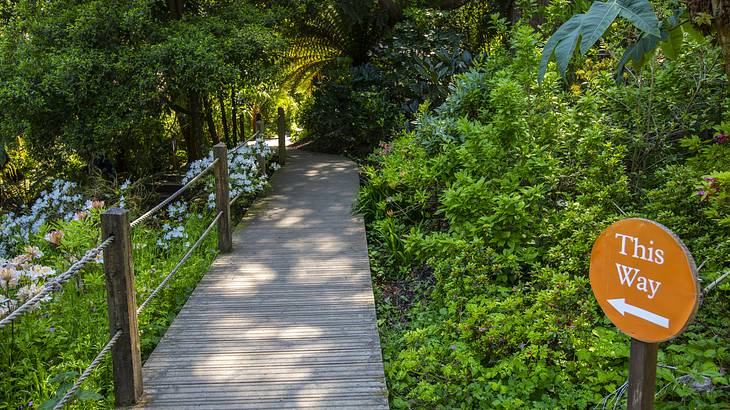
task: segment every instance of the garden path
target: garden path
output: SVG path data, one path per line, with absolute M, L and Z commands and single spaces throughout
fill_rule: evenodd
M 376 319 L 364 226 L 361 217 L 352 215 L 352 206 L 358 191 L 358 172 L 354 163 L 341 157 L 291 150 L 288 156 L 288 164 L 274 175 L 272 191 L 250 209 L 247 216 L 234 234 L 233 251 L 217 258 L 143 367 L 145 398 L 140 408 L 231 408 L 388 408 L 388 403 Z

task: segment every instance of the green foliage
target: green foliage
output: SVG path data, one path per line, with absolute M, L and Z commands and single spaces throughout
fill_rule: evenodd
M 719 116 L 728 116 L 727 89 L 717 62 L 717 50 L 693 42 L 675 59 L 652 65 L 651 85 L 640 78 L 621 88 L 594 66 L 611 62 L 587 60 L 578 74 L 585 83 L 566 90 L 550 75 L 540 87 L 533 76 L 539 62 L 530 28 L 517 27 L 512 36 L 512 51 L 497 52 L 468 72 L 458 76 L 446 101 L 433 112 L 421 111 L 414 130 L 381 147 L 363 169 L 366 180 L 360 192 L 359 208 L 368 222 L 371 261 L 376 273 L 379 322 L 392 408 L 593 408 L 625 382 L 629 341 L 604 316 L 591 293 L 587 275 L 591 245 L 603 228 L 628 215 L 655 219 L 676 231 L 702 265 L 702 283 L 709 283 L 728 269 L 727 192 L 728 140 L 724 124 L 716 127 Z M 727 283 L 710 292 L 686 333 L 661 347 L 657 408 L 715 408 L 728 400 L 726 368 L 730 365 L 727 349 L 729 312 Z M 693 79 L 694 66 L 713 66 L 704 80 Z M 396 297 L 402 294 L 413 294 L 407 304 Z
M 1 331 L 0 360 L 3 364 L 1 402 L 15 406 L 31 402 L 48 407 L 62 397 L 108 339 L 105 283 L 101 264 L 93 263 L 84 268 L 79 280 L 69 282 L 53 299 Z M 148 356 L 204 273 L 215 255 L 216 239 L 214 232 L 190 259 L 171 283 L 139 318 L 143 358 Z M 138 298 L 143 300 L 187 251 L 181 243 L 164 252 L 156 244 L 163 234 L 157 226 L 139 226 L 133 232 L 133 250 Z M 52 229 L 65 232 L 60 247 L 55 248 L 41 238 L 51 227 L 45 228 L 31 243 L 41 244 L 44 255 L 40 262 L 61 272 L 98 242 L 98 213 L 94 212 L 93 216 L 77 221 L 53 224 Z M 74 397 L 79 400 L 90 402 L 81 408 L 106 408 L 114 403 L 110 361 L 108 357 Z M 192 237 L 200 235 L 211 219 L 209 215 L 200 219 L 193 214 L 186 220 L 185 231 Z
M 99 256 L 85 265 L 80 273 L 53 293 L 35 309 L 25 314 L 0 331 L 0 408 L 52 408 L 65 394 L 106 343 L 109 337 L 103 257 Z M 38 231 L 32 230 L 23 241 L 10 249 L 2 249 L 4 257 L 14 257 L 8 260 L 0 258 L 0 317 L 4 317 L 22 302 L 40 291 L 43 281 L 28 275 L 34 272 L 48 284 L 48 279 L 63 272 L 99 242 L 100 230 L 99 220 L 104 202 L 91 201 L 71 219 L 64 220 L 63 209 L 57 210 L 63 214 L 44 214 Z M 156 217 L 134 227 L 132 231 L 132 254 L 134 265 L 136 299 L 140 305 L 146 300 L 186 253 L 212 221 L 214 212 L 208 203 L 210 188 L 187 198 L 186 203 L 176 202 Z M 146 359 L 155 347 L 204 274 L 217 254 L 217 236 L 214 228 L 198 248 L 138 317 L 142 358 Z M 114 396 L 111 360 L 107 357 L 71 399 L 74 408 L 113 408 Z M 240 165 L 242 157 L 235 157 L 231 167 L 234 190 L 241 189 Z M 128 205 L 138 205 L 142 199 L 131 197 L 138 187 L 125 185 L 120 189 Z M 243 194 L 235 206 L 237 210 L 248 208 L 256 191 Z M 51 196 L 72 199 L 77 195 L 59 188 L 65 184 L 60 180 Z M 39 214 L 29 218 L 13 215 L 28 224 L 40 220 Z M 40 213 L 40 207 L 33 206 L 33 211 Z M 265 181 L 254 182 L 262 186 Z M 44 205 L 51 206 L 45 198 Z
M 5 109 L 0 114 L 0 145 L 15 149 L 19 140 L 23 140 L 29 155 L 43 167 L 79 180 L 83 171 L 99 167 L 109 175 L 121 174 L 135 178 L 175 168 L 178 164 L 171 147 L 183 145 L 189 151 L 200 151 L 214 140 L 212 131 L 203 137 L 201 101 L 230 92 L 231 88 L 276 81 L 276 63 L 281 56 L 284 41 L 272 28 L 276 23 L 275 12 L 247 2 L 187 2 L 184 19 L 173 18 L 165 3 L 156 1 L 115 2 L 62 0 L 35 5 L 35 1 L 18 1 L 12 16 L 0 33 L 0 103 Z M 228 113 L 209 110 L 214 124 Z M 181 135 L 187 144 L 177 144 Z
M 554 54 L 557 61 L 559 71 L 564 77 L 569 61 L 573 55 L 577 44 L 580 40 L 580 53 L 584 55 L 599 39 L 618 16 L 626 19 L 648 36 L 660 37 L 659 22 L 648 0 L 612 0 L 608 2 L 595 1 L 585 14 L 576 14 L 561 26 L 550 38 L 544 47 L 537 80 L 542 81 L 550 59 Z
M 332 77 L 315 90 L 312 95 L 301 107 L 299 123 L 304 127 L 307 133 L 318 141 L 318 149 L 327 152 L 357 152 L 363 149 L 367 151 L 379 141 L 388 139 L 390 130 L 400 121 L 398 107 L 389 100 L 385 92 L 363 82 L 363 71 L 353 70 L 352 74 L 344 73 L 336 79 Z
M 319 149 L 335 152 L 361 153 L 368 152 L 380 141 L 389 141 L 394 130 L 404 128 L 406 118 L 412 117 L 422 103 L 440 105 L 448 94 L 450 81 L 456 74 L 464 72 L 472 62 L 472 54 L 460 47 L 461 37 L 453 30 L 435 30 L 434 26 L 447 21 L 447 14 L 430 11 L 406 10 L 407 19 L 395 26 L 392 36 L 371 49 L 373 56 L 369 63 L 357 65 L 353 60 L 353 66 L 347 70 L 343 69 L 324 70 L 309 100 L 304 103 L 300 113 L 300 122 L 306 130 L 307 136 L 316 140 Z
M 299 28 L 288 54 L 290 65 L 287 70 L 287 81 L 293 90 L 298 88 L 311 89 L 312 80 L 326 78 L 327 72 L 352 65 L 358 66 L 368 62 L 368 52 L 380 37 L 386 26 L 378 2 L 371 0 L 339 0 L 324 2 Z

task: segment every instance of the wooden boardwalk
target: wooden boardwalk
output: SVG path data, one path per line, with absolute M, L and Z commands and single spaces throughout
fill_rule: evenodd
M 272 193 L 256 203 L 234 235 L 233 253 L 219 256 L 143 367 L 145 398 L 139 408 L 212 409 L 276 408 L 388 408 L 388 403 L 376 319 L 363 220 L 351 211 L 358 187 L 357 167 L 345 158 L 293 150 L 289 155 L 288 164 L 274 176 Z

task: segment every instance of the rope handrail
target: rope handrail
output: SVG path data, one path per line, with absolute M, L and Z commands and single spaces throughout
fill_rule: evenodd
M 231 199 L 229 203 L 231 207 L 232 207 L 235 202 L 243 196 L 245 192 L 243 191 L 237 195 L 237 196 L 232 199 Z
M 190 257 L 195 250 L 199 247 L 210 232 L 216 225 L 223 214 L 220 211 L 211 223 L 192 246 L 171 271 L 139 307 L 136 312 L 138 316 L 144 309 L 165 286 L 174 275 Z
M 196 176 L 170 196 L 160 203 L 130 223 L 130 227 L 132 228 L 139 224 L 146 219 L 158 211 L 178 197 L 185 191 L 188 189 L 203 176 L 210 171 L 215 167 L 219 160 L 216 158 L 213 162 Z
M 228 154 L 230 154 L 238 150 L 244 146 L 245 146 L 250 142 L 257 138 L 261 132 L 262 131 L 258 131 L 255 133 L 250 137 L 246 140 L 240 143 L 236 146 L 228 150 Z
M 77 274 L 89 262 L 93 259 L 110 244 L 114 241 L 114 236 L 110 236 L 98 246 L 88 251 L 81 259 L 76 262 L 65 272 L 51 279 L 43 285 L 43 289 L 27 301 L 22 305 L 0 321 L 0 329 L 11 323 L 16 319 L 39 304 L 48 294 L 60 290 L 61 285 Z
M 83 383 L 98 366 L 120 338 L 122 334 L 122 330 L 117 330 L 104 347 L 97 355 L 93 361 L 89 365 L 80 376 L 74 384 L 54 407 L 53 410 L 60 410 L 73 396 Z

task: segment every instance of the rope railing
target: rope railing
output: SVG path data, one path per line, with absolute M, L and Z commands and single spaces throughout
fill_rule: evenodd
M 130 223 L 130 227 L 134 227 L 142 222 L 167 205 L 178 197 L 188 189 L 196 182 L 201 178 L 207 173 L 214 169 L 220 159 L 215 159 L 213 162 L 196 176 L 179 189 L 169 197 Z
M 246 192 L 242 191 L 237 196 L 230 200 L 230 205 L 233 206 L 236 201 L 242 197 L 245 193 Z
M 54 406 L 54 410 L 63 408 L 74 398 L 82 385 L 111 352 L 112 356 L 116 406 L 123 407 L 135 404 L 142 395 L 142 377 L 137 318 L 162 291 L 216 227 L 218 232 L 218 248 L 220 252 L 229 252 L 232 246 L 230 206 L 243 196 L 243 191 L 231 200 L 228 169 L 228 156 L 262 136 L 263 132 L 259 131 L 229 151 L 222 142 L 213 147 L 214 161 L 170 196 L 134 220 L 130 224 L 127 211 L 123 209 L 110 209 L 100 216 L 102 236 L 107 238 L 96 247 L 89 250 L 65 272 L 48 280 L 41 290 L 8 315 L 0 320 L 0 330 L 45 300 L 49 294 L 61 290 L 63 284 L 79 274 L 86 264 L 95 259 L 105 249 L 106 257 L 103 263 L 108 294 L 107 304 L 110 329 L 117 329 L 105 345 L 71 387 Z M 135 300 L 133 259 L 132 252 L 133 248 L 131 230 L 179 197 L 212 170 L 215 175 L 215 197 L 217 213 L 211 222 L 161 282 L 137 308 Z M 283 110 L 279 108 L 279 161 L 283 165 L 286 152 Z M 259 167 L 265 171 L 265 156 L 259 154 Z
M 13 321 L 34 308 L 48 295 L 61 289 L 61 285 L 80 272 L 85 265 L 92 260 L 110 244 L 115 239 L 112 235 L 98 246 L 88 251 L 81 259 L 76 262 L 65 272 L 51 279 L 44 285 L 42 290 L 37 293 L 31 298 L 26 301 L 22 305 L 0 321 L 0 329 L 13 322 Z
M 59 401 L 54 405 L 53 410 L 57 410 L 62 409 L 65 404 L 73 397 L 83 383 L 99 365 L 117 342 L 123 333 L 122 330 L 117 330 L 104 347 L 97 355 L 93 361 L 89 365 L 80 376 L 74 384 Z
M 228 154 L 230 154 L 237 151 L 241 148 L 245 146 L 250 142 L 257 138 L 261 133 L 261 131 L 257 131 L 250 137 L 236 146 L 228 150 Z
M 190 257 L 195 250 L 199 247 L 211 231 L 217 224 L 223 213 L 220 211 L 211 223 L 201 235 L 198 240 L 194 243 L 172 270 L 137 309 L 138 316 L 145 308 L 167 284 L 174 275 Z

